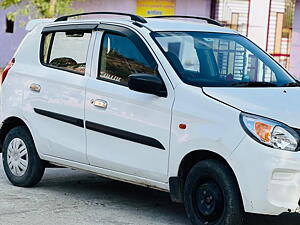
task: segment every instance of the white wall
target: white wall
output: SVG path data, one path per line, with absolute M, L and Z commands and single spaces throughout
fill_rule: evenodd
M 250 12 L 249 23 L 250 24 L 248 33 L 248 37 L 262 48 L 266 49 L 268 21 L 270 2 L 270 0 L 251 0 L 250 8 Z

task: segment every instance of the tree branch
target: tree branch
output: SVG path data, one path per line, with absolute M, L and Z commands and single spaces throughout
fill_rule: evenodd
M 49 5 L 48 13 L 48 17 L 54 17 L 55 16 L 55 12 L 57 3 L 57 0 L 50 0 Z

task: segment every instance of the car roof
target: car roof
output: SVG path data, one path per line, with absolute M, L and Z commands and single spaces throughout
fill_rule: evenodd
M 139 23 L 144 27 L 150 30 L 155 32 L 168 31 L 194 31 L 207 32 L 226 33 L 237 34 L 237 32 L 225 27 L 220 26 L 206 23 L 205 21 L 196 19 L 166 18 L 145 18 L 148 23 Z M 51 26 L 64 25 L 76 23 L 76 24 L 95 23 L 104 23 L 124 25 L 136 28 L 132 20 L 126 19 L 117 19 L 114 17 L 112 18 L 95 19 L 83 20 L 75 20 L 71 19 L 67 21 L 59 22 L 52 22 L 47 24 L 47 26 Z
M 202 20 L 192 19 L 184 19 L 172 18 L 168 19 L 156 18 L 148 18 L 146 24 L 144 25 L 148 27 L 152 30 L 155 31 L 197 31 L 210 32 L 231 33 L 237 33 L 235 32 L 230 29 L 216 25 L 210 24 Z

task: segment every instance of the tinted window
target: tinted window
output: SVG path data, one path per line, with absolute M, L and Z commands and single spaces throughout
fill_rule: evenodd
M 124 85 L 128 85 L 128 75 L 139 73 L 156 74 L 156 68 L 151 67 L 146 58 L 129 38 L 122 36 L 108 33 L 104 35 L 101 48 L 98 78 L 118 83 Z
M 85 73 L 87 53 L 90 40 L 91 36 L 91 33 L 73 32 L 57 32 L 55 33 L 49 33 L 44 36 L 42 61 L 45 65 L 60 69 L 61 69 L 80 74 L 84 74 Z
M 296 86 L 298 85 L 292 77 L 270 57 L 255 45 L 247 39 L 240 35 L 215 33 L 193 32 L 160 32 L 152 34 L 181 79 L 186 83 L 197 86 L 230 87 L 264 87 L 287 86 Z

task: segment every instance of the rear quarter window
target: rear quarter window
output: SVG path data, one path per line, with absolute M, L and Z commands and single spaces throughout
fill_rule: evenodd
M 83 32 L 69 31 L 67 32 L 57 32 L 47 33 L 43 34 L 42 43 L 41 59 L 41 63 L 46 66 L 67 71 L 83 75 L 85 74 L 87 53 L 91 37 L 91 32 Z

